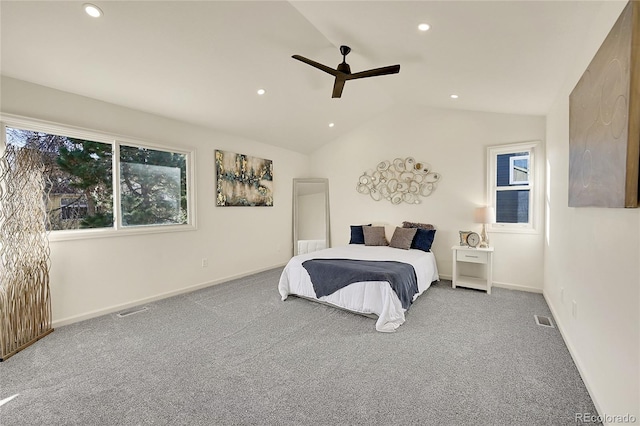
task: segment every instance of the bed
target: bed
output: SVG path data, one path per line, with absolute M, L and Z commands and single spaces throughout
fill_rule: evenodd
M 439 279 L 435 257 L 430 251 L 409 248 L 405 249 L 384 245 L 366 245 L 362 243 L 355 243 L 347 246 L 335 247 L 295 256 L 287 263 L 281 275 L 278 288 L 283 301 L 293 295 L 321 302 L 360 314 L 377 317 L 375 327 L 378 332 L 394 332 L 405 320 L 405 313 L 410 306 L 404 307 L 397 293 L 393 290 L 389 281 L 356 281 L 330 294 L 318 297 L 305 262 L 312 260 L 333 260 L 342 259 L 354 261 L 368 261 L 401 263 L 405 266 L 410 265 L 415 273 L 417 288 L 408 305 L 430 287 L 431 283 Z

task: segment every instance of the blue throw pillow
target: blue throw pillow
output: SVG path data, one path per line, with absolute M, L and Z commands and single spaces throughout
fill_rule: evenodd
M 365 226 L 371 226 L 369 225 L 354 225 L 350 226 L 351 230 L 351 236 L 349 244 L 365 244 L 364 235 L 364 233 L 362 227 Z
M 417 249 L 429 252 L 435 237 L 436 230 L 428 230 L 417 228 L 417 231 L 411 245 L 411 249 Z

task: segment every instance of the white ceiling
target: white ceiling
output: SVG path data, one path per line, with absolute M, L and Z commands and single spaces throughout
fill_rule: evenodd
M 1 31 L 1 71 L 3 75 L 243 136 L 251 139 L 307 153 L 391 109 L 408 104 L 506 113 L 546 115 L 591 24 L 601 6 L 601 1 L 290 1 L 94 1 L 105 13 L 100 19 L 89 18 L 82 10 L 83 1 L 4 1 L 0 1 Z M 338 47 L 344 43 L 353 49 L 347 60 L 353 72 L 400 63 L 400 74 L 348 81 L 341 99 L 331 99 L 333 77 L 290 57 L 296 53 L 335 68 L 341 59 Z M 432 25 L 428 32 L 420 32 L 416 26 L 423 21 Z M 255 94 L 258 87 L 268 90 L 262 97 Z M 448 96 L 454 92 L 461 97 L 455 101 Z

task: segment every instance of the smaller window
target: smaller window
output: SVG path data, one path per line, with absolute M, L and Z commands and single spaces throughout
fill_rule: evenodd
M 527 185 L 529 182 L 529 155 L 516 155 L 509 158 L 509 181 L 510 185 Z
M 496 216 L 496 222 L 490 225 L 491 231 L 531 232 L 535 227 L 534 221 L 536 209 L 536 201 L 534 181 L 534 154 L 537 142 L 514 144 L 490 147 L 488 149 L 488 196 L 489 204 L 495 208 Z
M 88 216 L 88 205 L 87 200 L 81 196 L 75 199 L 65 198 L 61 198 L 60 209 L 60 220 L 81 220 Z

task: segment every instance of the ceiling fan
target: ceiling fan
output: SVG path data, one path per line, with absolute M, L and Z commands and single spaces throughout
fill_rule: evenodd
M 343 61 L 334 69 L 299 55 L 293 55 L 292 58 L 299 60 L 334 76 L 335 80 L 332 94 L 332 98 L 340 98 L 346 81 L 351 80 L 368 77 L 399 73 L 400 65 L 388 66 L 355 73 L 351 73 L 350 67 L 346 62 L 346 55 L 350 53 L 351 49 L 350 47 L 344 45 L 340 46 L 340 51 L 343 57 Z

